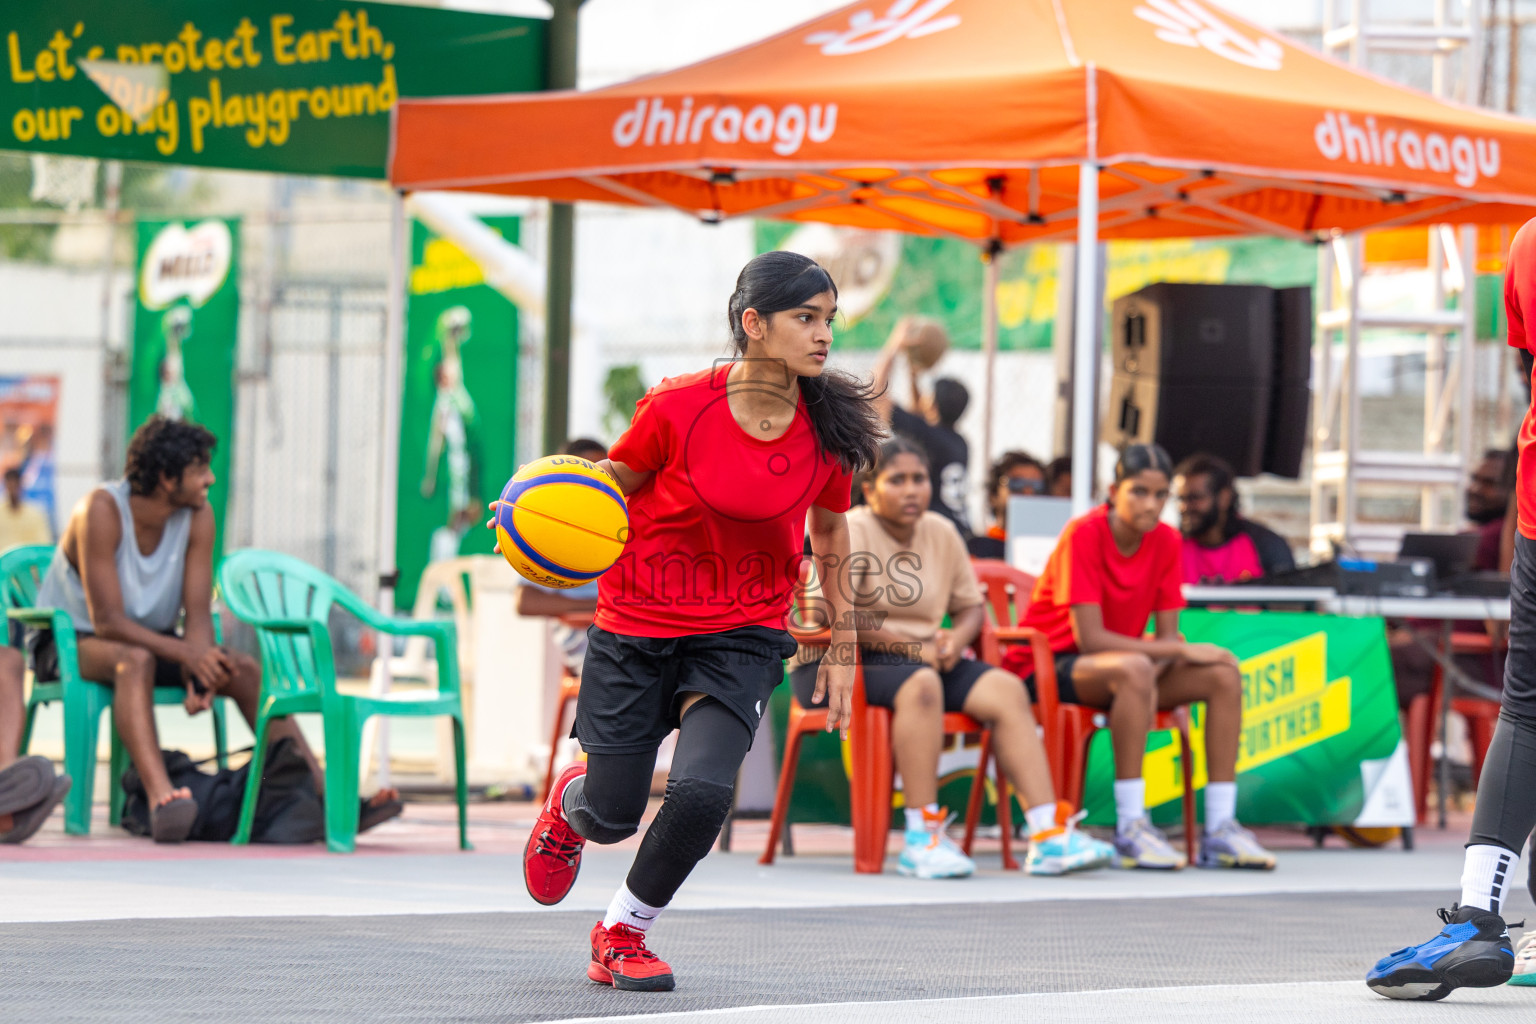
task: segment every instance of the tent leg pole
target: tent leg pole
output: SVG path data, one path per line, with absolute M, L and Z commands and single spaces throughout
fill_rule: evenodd
M 983 356 L 984 360 L 983 405 L 984 418 L 983 423 L 981 462 L 984 474 L 988 471 L 994 457 L 995 377 L 996 354 L 998 335 L 998 323 L 996 299 L 999 251 L 984 251 L 983 314 Z
M 396 192 L 390 203 L 390 248 L 380 389 L 382 439 L 379 489 L 376 563 L 379 571 L 377 602 L 381 613 L 392 616 L 397 572 L 395 557 L 397 522 L 399 441 L 402 393 L 402 366 L 404 347 L 407 261 L 409 257 L 409 241 L 403 194 Z M 381 645 L 379 651 L 387 666 L 388 649 Z
M 1100 357 L 1099 312 L 1103 300 L 1098 271 L 1098 167 L 1093 161 L 1084 161 L 1080 166 L 1075 283 L 1074 341 L 1073 352 L 1072 511 L 1075 516 L 1085 513 L 1091 505 L 1096 481 L 1095 453 L 1097 433 L 1095 426 L 1098 405 L 1097 364 Z

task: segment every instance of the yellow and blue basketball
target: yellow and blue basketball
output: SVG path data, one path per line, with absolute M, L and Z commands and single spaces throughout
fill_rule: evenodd
M 504 487 L 496 512 L 496 533 L 503 555 L 517 572 L 532 582 L 555 588 L 575 587 L 599 578 L 617 560 L 629 536 L 627 505 L 616 482 L 592 462 L 569 455 L 543 457 L 522 467 Z

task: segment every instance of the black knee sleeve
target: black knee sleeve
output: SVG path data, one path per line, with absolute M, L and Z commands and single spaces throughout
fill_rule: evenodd
M 668 782 L 665 801 L 649 831 L 654 834 L 661 852 L 691 865 L 707 855 L 731 809 L 733 796 L 733 786 L 695 777 L 686 777 Z
M 598 815 L 582 792 L 584 779 L 578 778 L 568 786 L 564 799 L 564 807 L 567 820 L 577 833 L 589 841 L 604 845 L 617 843 L 632 836 L 638 831 L 640 822 L 638 816 L 632 821 L 609 821 Z
M 708 854 L 732 806 L 733 789 L 731 785 L 695 777 L 686 777 L 669 781 L 665 802 L 647 832 L 625 884 L 635 896 L 653 906 L 666 906 L 696 864 Z
M 587 773 L 570 782 L 563 796 L 562 804 L 567 820 L 579 835 L 590 841 L 601 844 L 617 843 L 636 834 L 648 803 L 651 779 L 655 761 L 655 753 L 624 755 L 589 755 Z
M 752 739 L 750 729 L 733 711 L 711 697 L 695 703 L 683 719 L 663 805 L 647 831 L 626 882 L 631 893 L 652 906 L 667 906 L 694 866 L 707 855 L 732 807 L 735 778 Z

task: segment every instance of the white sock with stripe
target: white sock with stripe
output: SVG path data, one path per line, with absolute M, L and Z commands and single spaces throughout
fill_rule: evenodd
M 641 901 L 631 893 L 626 884 L 621 885 L 609 905 L 603 920 L 603 928 L 610 928 L 619 923 L 643 932 L 651 925 L 664 908 L 652 906 Z
M 1504 895 L 1507 878 L 1518 855 L 1502 847 L 1478 844 L 1466 847 L 1462 888 L 1461 904 L 1499 913 Z

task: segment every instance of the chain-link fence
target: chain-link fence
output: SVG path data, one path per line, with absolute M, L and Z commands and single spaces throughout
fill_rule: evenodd
M 61 517 L 95 480 L 120 473 L 126 438 L 126 369 L 133 295 L 134 222 L 139 218 L 229 216 L 240 218 L 240 307 L 236 409 L 232 462 L 226 545 L 271 547 L 304 558 L 366 594 L 376 585 L 381 445 L 380 393 L 390 241 L 390 195 L 381 185 L 127 167 L 113 188 L 116 172 L 86 160 L 87 176 L 61 162 L 0 153 L 0 303 L 9 315 L 0 322 L 0 350 L 8 372 L 51 372 L 60 353 L 68 353 L 60 418 Z M 87 407 L 70 403 L 72 389 L 100 397 Z M 76 197 L 61 208 L 62 182 L 69 182 Z

